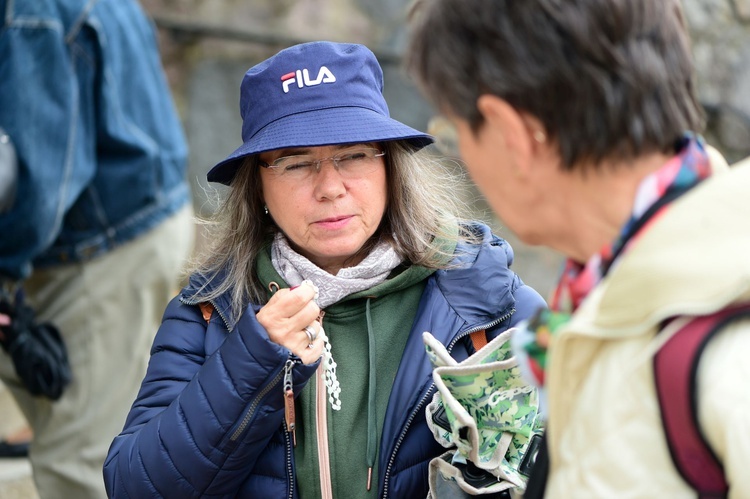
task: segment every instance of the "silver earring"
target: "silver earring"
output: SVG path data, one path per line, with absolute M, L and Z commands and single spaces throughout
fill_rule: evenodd
M 264 205 L 264 212 L 267 216 L 269 212 L 267 205 Z

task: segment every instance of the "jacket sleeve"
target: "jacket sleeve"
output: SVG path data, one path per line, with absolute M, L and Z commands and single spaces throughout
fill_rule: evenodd
M 176 298 L 168 307 L 153 346 L 148 371 L 122 432 L 112 443 L 103 469 L 108 497 L 234 497 L 272 436 L 283 424 L 283 400 L 282 381 L 285 363 L 291 356 L 288 350 L 270 342 L 249 308 L 213 355 L 206 356 L 205 348 L 206 324 L 196 306 L 183 305 Z M 297 365 L 293 373 L 297 393 L 314 372 L 316 366 Z M 208 328 L 222 328 L 221 320 L 215 315 Z

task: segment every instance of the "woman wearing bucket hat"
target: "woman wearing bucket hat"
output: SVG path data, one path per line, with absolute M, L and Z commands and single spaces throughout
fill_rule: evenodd
M 122 433 L 113 441 L 104 471 L 109 495 L 115 497 L 425 497 L 429 461 L 443 452 L 425 421 L 425 408 L 435 390 L 421 332 L 430 331 L 460 362 L 474 352 L 468 334 L 484 328 L 491 339 L 545 304 L 541 297 L 508 268 L 512 260 L 512 249 L 479 222 L 459 222 L 456 200 L 443 169 L 421 149 L 432 141 L 431 137 L 390 118 L 382 93 L 382 72 L 374 55 L 362 45 L 314 42 L 290 47 L 248 70 L 241 84 L 242 146 L 208 173 L 208 179 L 231 187 L 214 223 L 213 246 L 191 277 L 189 284 L 168 308 L 154 344 L 149 370 Z

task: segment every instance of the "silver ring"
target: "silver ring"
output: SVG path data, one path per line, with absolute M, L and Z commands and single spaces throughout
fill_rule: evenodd
M 314 342 L 318 335 L 318 333 L 314 328 L 314 327 L 310 325 L 306 325 L 304 329 L 309 338 L 310 342 Z
M 308 348 L 313 348 L 313 344 L 318 334 L 312 326 L 308 325 L 304 327 L 304 331 L 308 338 Z

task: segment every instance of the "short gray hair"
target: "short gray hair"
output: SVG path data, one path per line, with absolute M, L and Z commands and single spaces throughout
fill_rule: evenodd
M 423 0 L 416 2 L 411 14 L 412 33 L 406 64 L 424 92 L 439 108 L 467 121 L 476 133 L 484 121 L 476 105 L 481 94 L 493 94 L 503 99 L 518 110 L 530 113 L 543 123 L 546 135 L 558 145 L 564 169 L 572 169 L 585 160 L 597 163 L 604 159 L 632 159 L 646 153 L 673 151 L 675 142 L 687 131 L 700 132 L 703 126 L 703 114 L 694 92 L 694 70 L 686 27 L 679 2 L 675 0 Z

